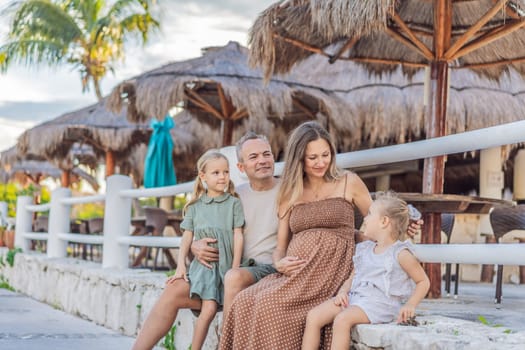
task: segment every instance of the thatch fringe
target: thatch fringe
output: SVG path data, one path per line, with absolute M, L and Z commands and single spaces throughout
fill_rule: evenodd
M 332 89 L 329 98 L 334 95 L 344 102 L 327 113 L 330 117 L 330 125 L 336 130 L 340 149 L 346 151 L 406 142 L 425 138 L 424 124 L 425 110 L 424 87 L 425 73 L 421 71 L 408 80 L 400 68 L 391 73 L 380 76 L 373 75 L 360 65 L 354 63 L 338 61 L 331 65 L 322 65 L 323 56 L 314 55 L 295 67 L 295 71 L 309 72 L 308 84 Z M 524 119 L 525 84 L 518 73 L 511 71 L 499 81 L 489 80 L 480 76 L 469 70 L 462 70 L 451 73 L 447 126 L 447 133 L 457 133 Z M 327 99 L 325 105 L 330 104 Z
M 273 74 L 280 74 L 290 71 L 294 64 L 313 54 L 303 48 L 286 41 L 282 37 L 295 40 L 316 48 L 324 49 L 336 43 L 342 45 L 350 38 L 359 37 L 357 43 L 343 55 L 342 59 L 373 59 L 405 62 L 404 74 L 413 75 L 418 70 L 417 66 L 428 65 L 428 59 L 395 40 L 384 31 L 389 20 L 389 14 L 394 10 L 428 48 L 433 48 L 432 38 L 434 14 L 432 1 L 409 0 L 372 0 L 368 1 L 348 0 L 301 0 L 275 4 L 270 7 L 257 18 L 250 30 L 250 62 L 263 67 L 267 80 Z M 452 67 L 461 67 L 490 62 L 490 67 L 479 68 L 480 73 L 492 79 L 499 79 L 510 67 L 525 76 L 525 27 L 518 30 L 471 52 L 451 62 Z M 468 28 L 479 20 L 494 4 L 493 0 L 453 1 L 452 32 L 452 42 L 456 41 Z M 513 20 L 504 9 L 495 15 L 482 29 L 486 32 Z M 375 73 L 392 72 L 395 68 L 395 64 L 366 63 L 366 67 Z M 507 1 L 507 9 L 517 9 L 522 21 L 524 1 Z M 325 50 L 326 55 L 332 55 L 333 51 Z M 506 62 L 518 59 L 522 61 Z M 503 60 L 506 64 L 497 64 Z
M 310 4 L 312 16 L 312 25 L 319 31 L 323 31 L 326 39 L 331 41 L 341 38 L 341 36 L 350 37 L 359 37 L 373 33 L 385 29 L 388 17 L 388 13 L 392 12 L 395 0 L 372 0 L 362 1 L 358 0 L 348 1 L 340 0 L 336 1 L 314 0 L 309 0 Z

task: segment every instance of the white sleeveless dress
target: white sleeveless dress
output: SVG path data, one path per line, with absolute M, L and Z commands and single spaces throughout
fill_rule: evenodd
M 352 283 L 352 287 L 349 293 L 349 305 L 358 306 L 365 312 L 371 323 L 383 323 L 392 322 L 397 316 L 403 301 L 410 297 L 415 287 L 415 283 L 402 268 L 399 264 L 397 259 L 398 255 L 403 249 L 407 249 L 413 253 L 412 244 L 408 241 L 403 242 L 397 241 L 383 253 L 379 254 L 374 253 L 375 242 L 371 241 L 366 241 L 356 245 L 356 252 L 353 258 L 355 274 Z

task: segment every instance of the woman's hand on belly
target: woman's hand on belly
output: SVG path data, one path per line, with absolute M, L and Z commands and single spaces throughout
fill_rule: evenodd
M 287 276 L 291 276 L 292 275 L 297 271 L 304 267 L 306 263 L 306 260 L 291 256 L 285 256 L 277 262 L 275 263 L 275 267 L 277 271 Z

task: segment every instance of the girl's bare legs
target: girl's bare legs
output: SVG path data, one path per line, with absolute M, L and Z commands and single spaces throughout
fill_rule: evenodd
M 367 316 L 364 311 L 360 308 L 356 306 L 349 306 L 337 315 L 334 320 L 333 327 L 333 335 L 332 339 L 331 350 L 348 350 L 350 347 L 351 338 L 350 333 L 351 329 L 354 325 L 361 324 L 366 324 L 370 322 Z
M 311 310 L 307 313 L 306 325 L 303 337 L 302 350 L 315 350 L 319 349 L 320 343 L 320 337 L 321 329 L 326 325 L 332 323 L 334 319 L 342 310 L 341 306 L 336 306 L 333 300 L 329 299 Z
M 197 299 L 190 299 L 189 294 L 190 286 L 188 282 L 181 279 L 166 285 L 164 290 L 147 317 L 141 328 L 133 346 L 131 350 L 151 350 L 170 329 L 177 315 L 179 309 L 183 308 L 196 309 L 200 309 L 201 305 L 201 301 Z
M 195 325 L 193 337 L 192 342 L 192 350 L 200 350 L 206 338 L 208 331 L 210 325 L 217 312 L 217 303 L 213 300 L 202 300 L 201 312 L 199 316 Z

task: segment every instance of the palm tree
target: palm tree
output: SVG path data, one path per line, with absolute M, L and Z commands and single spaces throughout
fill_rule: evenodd
M 151 32 L 159 28 L 159 23 L 152 15 L 150 7 L 155 4 L 154 0 L 27 0 L 25 1 L 13 1 L 1 14 L 10 18 L 10 29 L 5 43 L 0 43 L 0 70 L 5 72 L 12 63 L 19 63 L 27 65 L 40 64 L 59 65 L 68 64 L 80 71 L 83 91 L 88 91 L 91 84 L 99 101 L 103 99 L 99 81 L 110 71 L 113 71 L 113 64 L 124 58 L 124 45 L 127 40 L 136 37 L 145 45 Z

